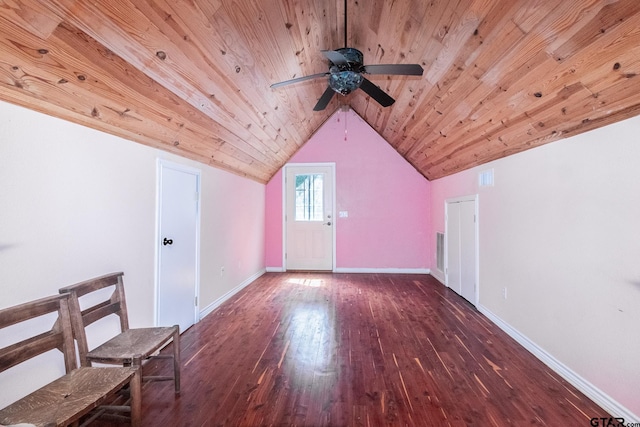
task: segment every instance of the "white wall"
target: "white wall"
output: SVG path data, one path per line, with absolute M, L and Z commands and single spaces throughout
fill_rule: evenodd
M 640 117 L 632 119 L 493 162 L 483 166 L 432 182 L 432 232 L 429 238 L 435 243 L 435 232 L 444 230 L 444 204 L 446 199 L 479 193 L 479 241 L 480 309 L 557 364 L 558 368 L 578 382 L 615 416 L 637 417 L 640 412 L 638 392 L 640 385 L 640 199 L 640 143 Z M 495 187 L 477 188 L 478 172 L 494 167 Z M 503 299 L 502 288 L 508 288 L 507 299 Z
M 5 103 L 0 102 L 0 309 L 56 293 L 60 287 L 112 271 L 124 271 L 131 327 L 153 325 L 154 315 L 155 229 L 156 161 L 161 158 L 198 168 L 202 173 L 200 309 L 209 306 L 264 270 L 264 220 L 265 186 L 211 167 L 106 134 Z M 62 359 L 52 356 L 49 363 L 40 364 L 39 371 L 10 371 L 0 374 L 0 408 L 61 372 L 55 362 Z M 7 338 L 0 333 L 0 346 Z M 220 274 L 220 266 L 225 266 L 225 274 Z

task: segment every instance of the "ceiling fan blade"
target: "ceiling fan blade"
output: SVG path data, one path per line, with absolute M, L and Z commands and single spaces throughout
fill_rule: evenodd
M 385 107 L 392 105 L 395 101 L 394 99 L 381 89 L 370 81 L 368 79 L 364 78 L 360 86 L 360 90 L 361 89 L 382 106 Z
M 323 94 L 320 98 L 317 103 L 313 109 L 315 111 L 320 111 L 324 110 L 333 97 L 335 92 L 334 91 L 331 87 L 327 87 L 327 88 Z
M 269 87 L 274 88 L 278 88 L 287 85 L 300 82 L 317 78 L 322 77 L 328 76 L 330 74 L 327 72 L 323 73 L 319 73 L 311 75 L 301 77 L 273 84 Z
M 401 75 L 411 75 L 422 76 L 424 69 L 418 64 L 376 64 L 374 65 L 368 65 L 364 66 L 366 73 L 371 74 L 378 74 Z
M 341 53 L 336 51 L 330 50 L 322 50 L 321 52 L 323 53 L 326 58 L 330 60 L 333 64 L 340 66 L 341 65 L 347 65 L 347 60 L 345 56 Z

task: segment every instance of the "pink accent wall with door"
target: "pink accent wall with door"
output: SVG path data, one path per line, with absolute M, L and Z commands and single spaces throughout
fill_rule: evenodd
M 336 164 L 336 204 L 335 208 L 336 244 L 336 270 L 382 270 L 416 272 L 427 272 L 430 266 L 430 248 L 428 237 L 431 226 L 429 202 L 431 187 L 430 182 L 419 173 L 355 112 L 338 110 L 320 128 L 288 163 L 315 163 L 332 162 Z M 283 268 L 283 196 L 282 171 L 279 171 L 266 186 L 265 245 L 265 264 L 268 269 Z M 348 212 L 348 217 L 337 217 L 340 211 Z

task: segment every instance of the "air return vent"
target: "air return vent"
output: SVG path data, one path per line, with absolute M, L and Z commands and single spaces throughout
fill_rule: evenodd
M 444 272 L 444 233 L 437 232 L 436 236 L 437 240 L 436 245 L 436 265 L 438 270 Z
M 494 171 L 493 169 L 489 169 L 479 173 L 479 186 L 482 187 L 493 187 L 494 185 Z

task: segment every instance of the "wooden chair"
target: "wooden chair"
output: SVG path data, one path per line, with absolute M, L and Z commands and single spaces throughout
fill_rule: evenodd
M 57 348 L 63 352 L 66 374 L 5 408 L 0 410 L 0 425 L 24 423 L 39 426 L 64 426 L 72 424 L 76 425 L 84 416 L 84 425 L 107 411 L 118 410 L 121 417 L 122 411 L 129 412 L 131 424 L 135 427 L 141 425 L 141 391 L 140 358 L 130 361 L 131 367 L 114 368 L 82 367 L 78 368 L 70 318 L 67 295 L 56 295 L 0 310 L 0 330 L 36 318 L 58 312 L 58 316 L 51 330 L 19 341 L 0 349 L 0 371 L 4 371 L 38 355 Z M 128 385 L 131 400 L 128 407 L 116 406 L 98 407 L 104 403 L 111 404 L 113 399 L 119 399 L 118 393 Z M 96 414 L 85 416 L 95 409 L 100 411 Z
M 134 354 L 141 354 L 143 359 L 158 358 L 173 358 L 173 376 L 142 376 L 143 380 L 174 380 L 175 394 L 180 393 L 180 343 L 179 326 L 140 328 L 130 329 L 128 319 L 122 272 L 118 272 L 95 278 L 60 289 L 60 293 L 70 295 L 70 306 L 72 323 L 82 366 L 91 366 L 92 362 L 126 365 Z M 89 351 L 85 328 L 89 325 L 111 314 L 117 315 L 120 321 L 121 333 L 95 348 Z M 114 285 L 114 290 L 110 298 L 84 309 L 80 308 L 80 298 L 86 295 Z M 155 355 L 157 351 L 170 342 L 173 339 L 173 355 Z

